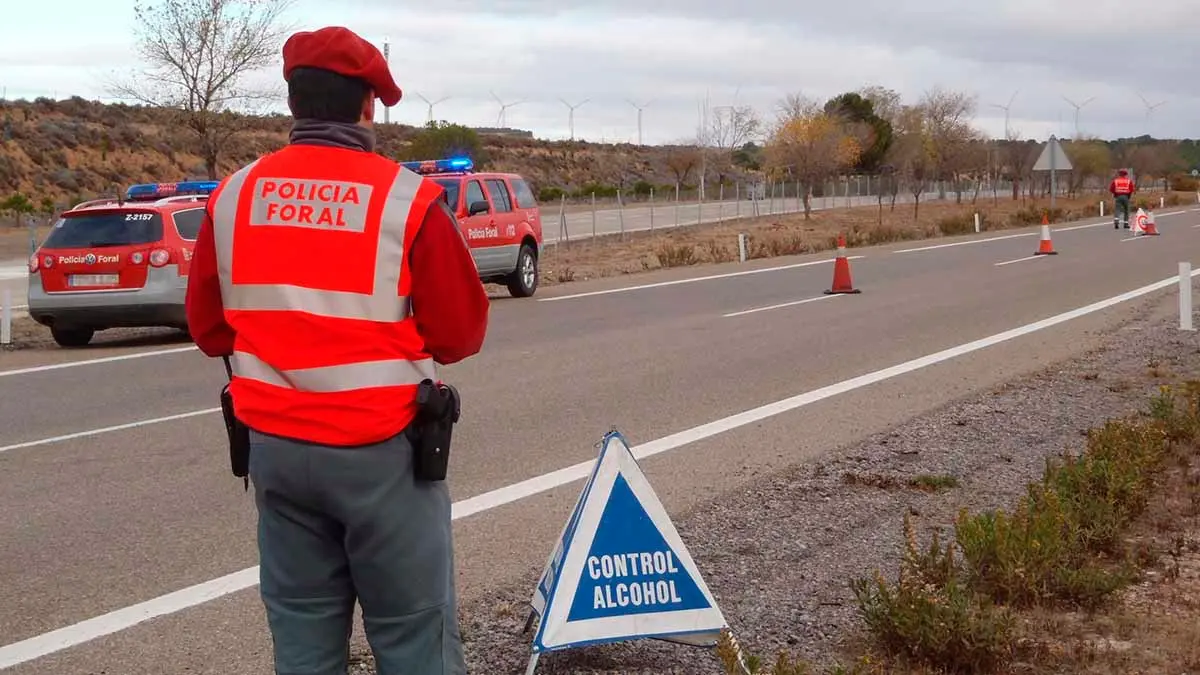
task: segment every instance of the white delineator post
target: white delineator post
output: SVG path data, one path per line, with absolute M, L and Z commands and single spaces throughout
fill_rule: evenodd
M 2 303 L 2 307 L 0 307 L 0 345 L 7 345 L 11 344 L 12 338 L 12 309 L 11 290 L 6 288 L 3 292 Z
M 974 228 L 976 233 L 981 233 L 981 221 L 979 213 L 974 213 Z
M 747 261 L 747 248 L 746 233 L 738 233 L 739 261 L 743 263 Z
M 1105 204 L 1103 200 L 1100 203 L 1099 212 L 1100 210 L 1100 217 L 1104 217 L 1105 213 Z
M 1179 299 L 1180 321 L 1180 330 L 1187 331 L 1193 331 L 1193 306 L 1192 297 L 1191 266 L 1190 262 L 1179 262 Z

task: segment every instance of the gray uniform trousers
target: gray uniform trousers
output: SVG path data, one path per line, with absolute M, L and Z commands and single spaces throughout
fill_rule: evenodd
M 345 675 L 348 667 L 348 641 L 352 631 L 355 600 L 362 606 L 365 632 L 380 675 L 466 675 L 457 616 L 451 525 L 451 504 L 446 482 L 421 482 L 414 480 L 411 442 L 402 434 L 374 445 L 339 449 L 251 432 L 250 472 L 258 511 L 261 592 L 274 644 L 276 675 Z

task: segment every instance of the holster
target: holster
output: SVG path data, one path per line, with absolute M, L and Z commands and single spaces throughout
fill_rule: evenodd
M 427 378 L 418 385 L 417 397 L 418 413 L 407 432 L 414 449 L 414 474 L 416 479 L 422 481 L 442 481 L 447 475 L 453 428 L 460 418 L 461 410 L 461 400 L 457 391 L 452 385 L 438 384 Z
M 227 382 L 223 387 L 220 394 L 220 401 L 222 413 L 227 433 L 231 469 L 234 476 L 243 479 L 244 487 L 248 490 L 249 459 L 250 447 L 249 428 L 238 420 L 234 411 L 233 400 L 230 391 L 230 386 Z M 228 357 L 223 357 L 228 377 L 232 379 L 231 365 Z

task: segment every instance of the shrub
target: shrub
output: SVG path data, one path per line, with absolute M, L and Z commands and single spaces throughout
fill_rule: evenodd
M 961 213 L 940 218 L 936 224 L 938 230 L 942 235 L 947 236 L 963 235 L 974 231 L 974 223 L 972 214 Z
M 993 605 L 963 582 L 953 543 L 942 546 L 936 533 L 925 551 L 918 551 L 910 519 L 905 515 L 905 551 L 896 585 L 890 586 L 878 572 L 873 578 L 862 577 L 852 580 L 850 585 L 856 599 L 858 612 L 871 635 L 890 653 L 926 665 L 956 673 L 990 670 L 1002 665 L 1010 659 L 1014 620 L 1006 609 Z
M 736 256 L 729 248 L 713 240 L 706 241 L 706 251 L 708 259 L 712 262 L 717 263 L 733 261 Z
M 656 250 L 656 256 L 661 267 L 666 268 L 691 265 L 701 262 L 695 254 L 694 246 L 686 244 L 678 244 L 664 243 Z
M 1200 191 L 1200 180 L 1190 175 L 1183 173 L 1176 173 L 1169 177 L 1169 186 L 1172 191 L 1187 192 L 1193 192 Z

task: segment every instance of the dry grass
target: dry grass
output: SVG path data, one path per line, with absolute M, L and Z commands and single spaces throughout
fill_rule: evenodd
M 882 213 L 876 206 L 870 206 L 814 211 L 807 221 L 802 214 L 759 217 L 650 232 L 626 233 L 623 242 L 618 234 L 547 247 L 543 257 L 543 282 L 547 285 L 637 273 L 658 269 L 735 261 L 738 254 L 737 233 L 745 233 L 749 236 L 748 258 L 753 259 L 820 252 L 835 248 L 838 233 L 846 234 L 848 246 L 876 245 L 974 233 L 974 212 L 982 214 L 982 232 L 1039 224 L 1044 211 L 1049 211 L 1049 200 L 980 200 L 977 205 L 934 202 L 921 205 L 915 218 L 911 204 L 897 204 L 894 210 L 885 202 Z M 1098 199 L 1092 197 L 1056 200 L 1057 211 L 1049 214 L 1051 223 L 1098 216 Z M 1195 200 L 1195 194 L 1179 193 L 1161 194 L 1142 196 L 1157 203 L 1158 196 L 1165 196 L 1168 204 Z

